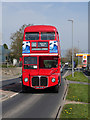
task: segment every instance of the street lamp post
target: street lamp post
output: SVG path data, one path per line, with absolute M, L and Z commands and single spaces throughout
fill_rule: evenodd
M 79 55 L 78 57 L 78 72 L 79 70 Z M 78 41 L 78 54 L 79 52 L 79 39 Z
M 73 20 L 69 19 L 71 20 L 67 20 L 72 22 L 72 77 L 74 77 L 74 56 L 73 43 Z

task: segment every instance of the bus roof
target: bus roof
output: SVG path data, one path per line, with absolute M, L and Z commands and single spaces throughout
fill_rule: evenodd
M 29 26 L 25 28 L 25 32 L 54 32 L 58 30 L 53 26 L 47 25 L 32 25 L 34 26 Z

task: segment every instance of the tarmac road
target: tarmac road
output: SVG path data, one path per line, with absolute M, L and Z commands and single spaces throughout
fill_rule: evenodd
M 18 76 L 18 78 L 8 79 L 10 80 L 4 80 L 0 81 L 0 83 L 2 86 L 0 86 L 0 88 L 4 87 L 4 86 L 8 86 L 8 85 L 16 83 L 20 83 L 20 79 L 21 80 Z
M 48 89 L 44 90 L 35 91 L 32 93 L 20 93 L 17 95 L 7 100 L 2 102 L 2 118 L 56 118 L 56 117 L 58 110 L 63 103 L 63 98 L 65 91 L 65 90 L 67 86 L 66 82 L 62 77 L 62 84 L 59 89 L 59 93 L 54 93 Z M 62 74 L 63 76 L 66 72 L 64 67 L 64 69 Z

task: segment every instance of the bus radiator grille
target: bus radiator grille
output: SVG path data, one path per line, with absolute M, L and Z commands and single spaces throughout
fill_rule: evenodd
M 48 82 L 47 78 L 48 77 L 40 77 L 40 86 L 47 86 L 47 80 Z
M 33 77 L 32 80 L 32 86 L 39 86 L 39 77 Z
M 48 82 L 48 78 L 43 76 L 39 77 L 33 77 L 32 80 L 32 86 L 47 86 Z

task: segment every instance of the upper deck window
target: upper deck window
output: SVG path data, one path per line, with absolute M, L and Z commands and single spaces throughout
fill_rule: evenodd
M 28 40 L 39 40 L 39 32 L 26 32 L 25 35 L 25 39 Z
M 41 32 L 41 40 L 54 40 L 55 38 L 55 32 Z

